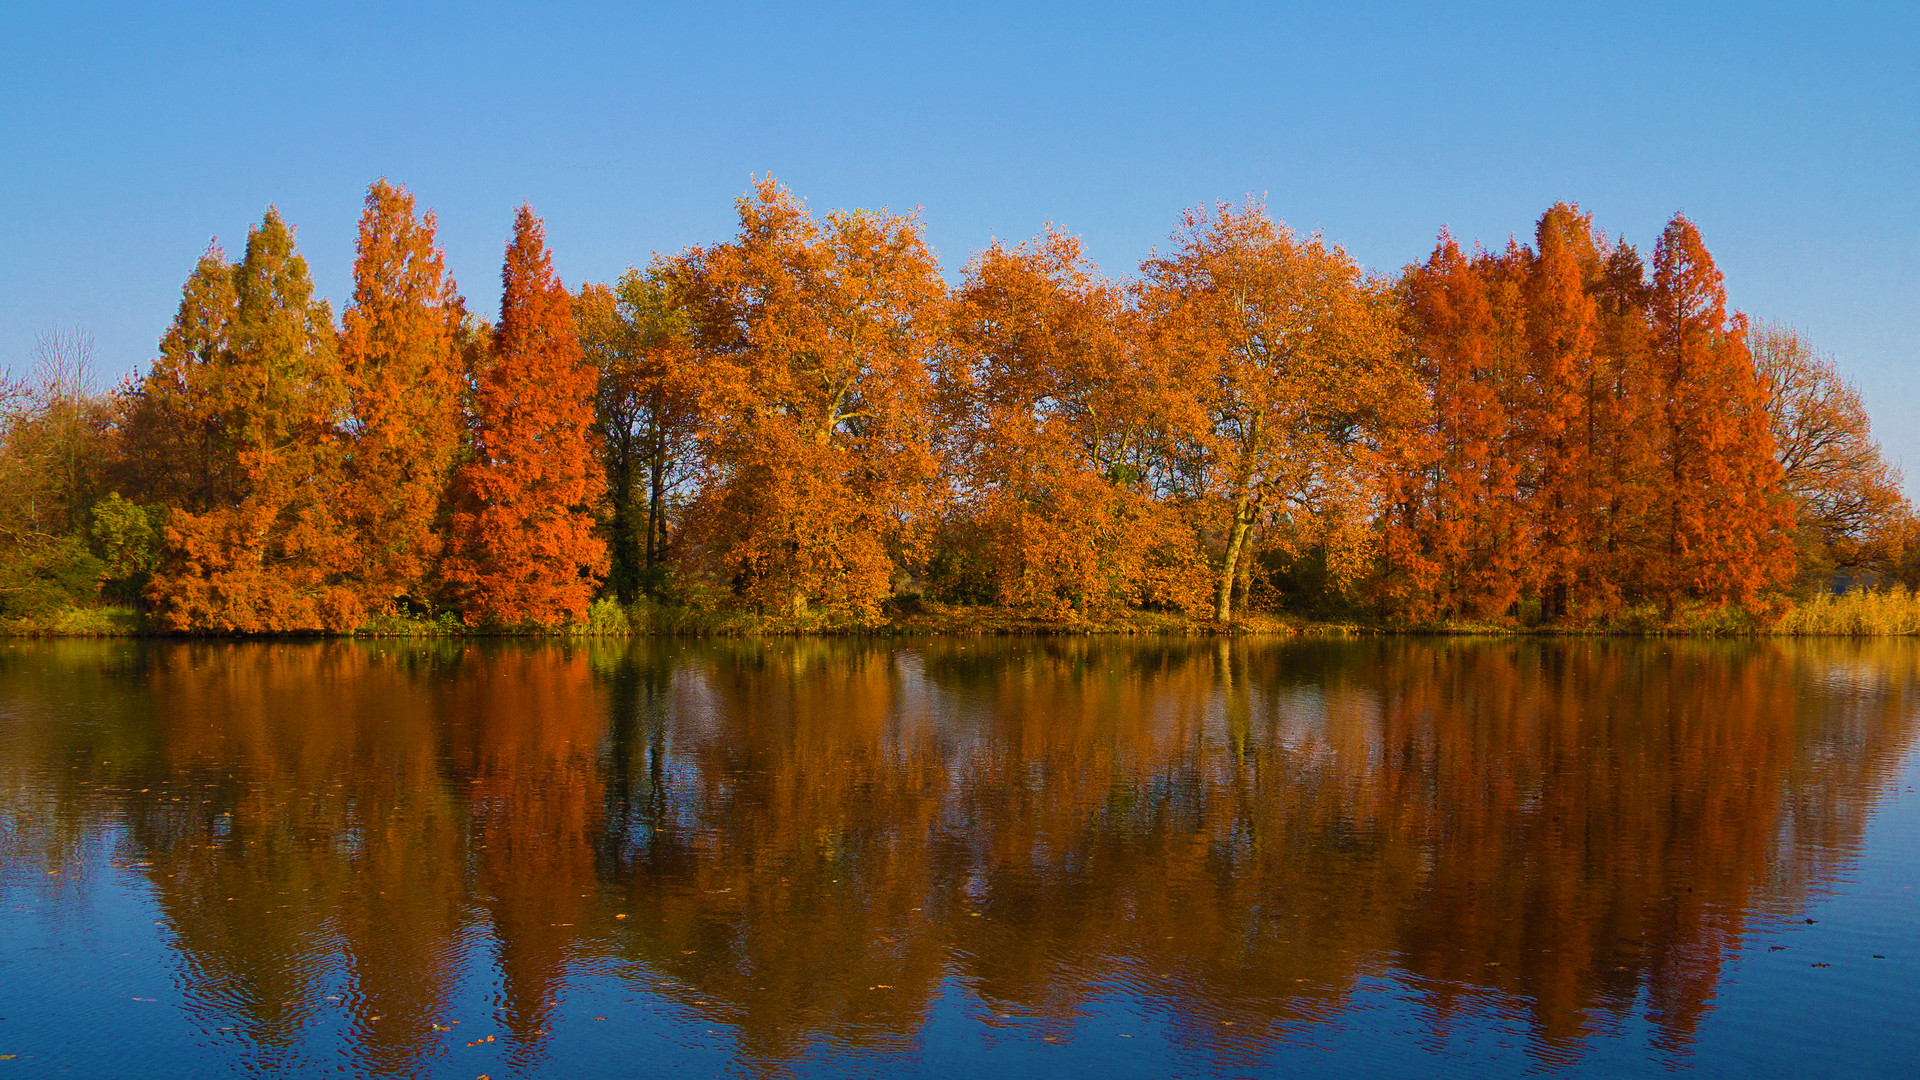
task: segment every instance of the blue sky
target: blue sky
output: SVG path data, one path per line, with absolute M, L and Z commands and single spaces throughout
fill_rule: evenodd
M 1800 326 L 1863 389 L 1884 444 L 1912 475 L 1920 466 L 1920 4 L 1383 4 L 1270 5 L 964 4 L 946 8 L 729 4 L 58 4 L 21 1 L 0 13 L 0 366 L 25 367 L 36 334 L 55 325 L 91 331 L 113 376 L 151 358 L 195 258 L 214 236 L 235 251 L 269 203 L 293 222 L 322 292 L 337 302 L 348 292 L 355 222 L 367 182 L 381 175 L 406 184 L 439 216 L 451 267 L 474 308 L 490 313 L 513 208 L 530 200 L 543 216 L 565 281 L 608 279 L 653 253 L 729 236 L 733 201 L 758 173 L 778 176 L 816 207 L 918 208 L 951 276 L 991 238 L 1026 239 L 1050 221 L 1079 234 L 1109 272 L 1129 273 L 1189 205 L 1259 193 L 1293 227 L 1318 230 L 1382 272 L 1424 257 L 1442 224 L 1460 238 L 1501 245 L 1557 200 L 1578 201 L 1604 229 L 1646 249 L 1676 210 L 1698 222 L 1741 310 Z

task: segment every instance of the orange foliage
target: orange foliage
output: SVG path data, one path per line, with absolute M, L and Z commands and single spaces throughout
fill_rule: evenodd
M 327 303 L 314 299 L 305 261 L 294 251 L 292 231 L 271 208 L 260 226 L 250 232 L 244 260 L 228 267 L 216 249 L 203 258 L 186 288 L 180 312 L 162 344 L 162 356 L 129 401 L 133 453 L 174 456 L 158 468 L 180 467 L 182 501 L 168 518 L 165 559 L 149 586 L 148 595 L 159 625 L 174 631 L 267 632 L 352 629 L 362 618 L 359 596 L 339 582 L 337 570 L 350 556 L 350 537 L 334 512 L 344 453 L 342 429 L 347 399 Z
M 1727 315 L 1722 280 L 1694 225 L 1677 215 L 1665 230 L 1656 249 L 1651 298 L 1653 359 L 1665 408 L 1664 457 L 1666 485 L 1656 491 L 1656 512 L 1664 521 L 1665 558 L 1658 563 L 1652 583 L 1669 611 L 1684 597 L 1747 604 L 1788 580 L 1793 570 L 1790 535 L 1793 507 L 1780 489 L 1781 469 L 1775 458 L 1762 392 L 1746 344 L 1746 318 Z
M 799 617 L 815 609 L 870 618 L 891 589 L 895 572 L 924 529 L 936 469 L 928 438 L 929 360 L 940 343 L 947 296 L 917 219 L 880 212 L 836 212 L 819 221 L 792 194 L 768 178 L 737 202 L 741 233 L 731 242 L 688 254 L 675 271 L 687 281 L 687 305 L 694 320 L 703 425 L 700 436 L 706 468 L 688 519 L 687 566 L 730 582 L 736 595 L 763 610 Z
M 1402 276 L 1404 310 L 1436 412 L 1428 454 L 1396 478 L 1394 510 L 1385 521 L 1389 571 L 1379 593 L 1390 609 L 1414 616 L 1506 617 L 1523 596 L 1535 597 L 1545 619 L 1581 623 L 1606 618 L 1633 600 L 1659 600 L 1669 615 L 1682 600 L 1754 606 L 1791 573 L 1784 500 L 1760 387 L 1743 345 L 1744 320 L 1726 315 L 1720 279 L 1691 225 L 1677 217 L 1662 240 L 1654 282 L 1648 283 L 1634 249 L 1595 236 L 1589 217 L 1562 203 L 1540 218 L 1536 251 L 1511 243 L 1504 254 L 1466 260 L 1445 235 L 1432 259 Z
M 582 620 L 596 585 L 591 575 L 604 570 L 605 545 L 594 533 L 590 508 L 599 491 L 600 467 L 591 435 L 595 373 L 586 360 L 574 332 L 570 296 L 554 274 L 541 223 L 525 205 L 518 213 L 504 266 L 501 317 L 484 370 L 478 374 L 472 429 L 474 459 L 457 470 L 458 508 L 453 515 L 444 578 L 463 600 L 463 613 L 469 624 L 553 627 Z
M 358 542 L 353 572 L 367 607 L 377 610 L 404 596 L 424 601 L 443 545 L 443 499 L 464 435 L 461 410 L 463 372 L 455 336 L 465 312 L 434 239 L 435 216 L 416 221 L 412 195 L 381 180 L 370 186 L 360 227 L 353 299 L 343 316 L 341 359 L 350 394 L 354 431 L 340 511 L 352 522 Z
M 1316 237 L 1298 238 L 1256 204 L 1187 212 L 1175 234 L 1176 252 L 1143 265 L 1147 309 L 1176 373 L 1173 384 L 1184 401 L 1177 437 L 1193 449 L 1184 481 L 1218 523 L 1221 536 L 1210 553 L 1217 571 L 1215 616 L 1230 620 L 1235 587 L 1258 527 L 1267 545 L 1292 554 L 1316 544 L 1326 551 L 1336 582 L 1358 579 L 1372 555 L 1370 528 L 1384 489 L 1377 447 L 1411 428 L 1419 404 L 1418 386 L 1400 344 L 1386 293 L 1341 250 Z
M 1139 344 L 1125 294 L 1086 263 L 1078 239 L 1051 231 L 1012 250 L 998 244 L 976 257 L 956 305 L 953 328 L 957 359 L 945 386 L 959 511 L 982 535 L 1000 602 L 1051 618 L 1154 604 L 1199 611 L 1205 604 L 1205 568 L 1177 508 L 1156 497 L 1148 476 L 1162 457 L 1169 386 Z
M 1804 337 L 1789 328 L 1764 324 L 1749 328 L 1748 341 L 1767 406 L 1776 457 L 1783 469 L 1782 485 L 1798 509 L 1795 540 L 1803 579 L 1814 578 L 1807 584 L 1824 585 L 1836 567 L 1884 569 L 1901 556 L 1913 513 L 1901 490 L 1901 477 L 1871 438 L 1868 417 L 1859 393 L 1842 379 L 1832 360 L 1818 355 Z
M 568 296 L 553 272 L 538 220 L 523 208 L 506 258 L 501 324 L 485 342 L 470 329 L 432 233 L 405 190 L 379 180 L 367 192 L 352 301 L 337 340 L 284 224 L 271 212 L 236 265 L 211 249 L 196 268 L 151 374 L 120 394 L 113 481 L 156 516 L 171 511 L 166 556 L 148 592 L 162 627 L 205 631 L 351 630 L 368 614 L 432 606 L 443 590 L 471 625 L 551 627 L 582 619 L 596 592 L 704 606 L 733 605 L 805 624 L 876 619 L 882 601 L 924 584 L 948 599 L 987 599 L 1038 619 L 1110 618 L 1135 607 L 1210 612 L 1218 621 L 1281 589 L 1329 612 L 1354 609 L 1361 585 L 1390 616 L 1602 625 L 1638 603 L 1732 605 L 1764 614 L 1795 571 L 1812 588 L 1843 567 L 1890 574 L 1920 531 L 1868 432 L 1859 397 L 1790 333 L 1748 333 L 1693 225 L 1676 217 L 1660 240 L 1652 270 L 1571 203 L 1550 207 L 1527 245 L 1467 253 L 1449 236 L 1391 286 L 1316 236 L 1296 236 L 1255 203 L 1192 210 L 1131 288 L 1106 280 L 1063 232 L 979 252 L 951 297 L 916 217 L 862 210 L 818 215 L 770 178 L 737 202 L 739 234 Z
M 1422 618 L 1440 613 L 1480 619 L 1501 616 L 1518 596 L 1525 554 L 1533 546 L 1532 528 L 1515 501 L 1520 463 L 1514 454 L 1515 421 L 1508 406 L 1495 342 L 1496 324 L 1483 258 L 1471 261 L 1445 232 L 1426 264 L 1409 269 L 1402 282 L 1402 304 L 1419 374 L 1432 396 L 1432 413 L 1422 452 L 1395 474 L 1395 503 L 1385 522 L 1384 538 L 1389 604 Z

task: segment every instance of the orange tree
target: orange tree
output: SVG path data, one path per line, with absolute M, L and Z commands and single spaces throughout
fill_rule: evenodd
M 334 511 L 342 475 L 347 396 L 328 304 L 314 298 L 306 264 L 294 249 L 292 231 L 272 208 L 259 227 L 250 231 L 245 256 L 239 264 L 227 264 L 216 248 L 203 258 L 185 287 L 180 310 L 148 375 L 125 398 L 127 451 L 161 476 L 157 491 L 174 507 L 165 530 L 165 554 L 147 593 L 160 626 L 179 631 L 262 632 L 351 629 L 363 615 L 358 595 L 342 583 L 338 570 L 351 556 L 351 537 Z
M 1157 499 L 1151 481 L 1163 458 L 1168 382 L 1140 344 L 1127 294 L 1087 264 L 1077 239 L 1053 230 L 1029 243 L 1011 249 L 997 244 L 973 259 L 953 313 L 954 362 L 945 384 L 958 510 L 975 524 L 1000 602 L 1046 617 L 1105 612 L 1144 603 L 1195 609 L 1205 607 L 1205 569 L 1177 509 Z
M 937 473 L 928 438 L 929 362 L 941 342 L 947 298 L 917 218 L 868 211 L 836 212 L 818 220 L 788 191 L 769 178 L 737 202 L 741 230 L 735 240 L 685 255 L 677 266 L 693 323 L 702 470 L 680 549 L 690 571 L 725 582 L 740 601 L 785 616 L 873 617 L 925 530 Z
M 691 324 L 670 259 L 656 259 L 645 273 L 630 269 L 614 286 L 584 285 L 575 299 L 575 314 L 581 342 L 599 373 L 596 400 L 597 437 L 603 449 L 606 480 L 606 529 L 610 552 L 609 587 L 623 603 L 631 603 L 643 591 L 657 595 L 662 590 L 672 508 L 695 473 L 698 384 L 691 351 Z
M 1899 471 L 1887 462 L 1871 434 L 1869 420 L 1859 393 L 1842 379 L 1832 360 L 1817 353 L 1803 335 L 1788 327 L 1763 323 L 1749 328 L 1748 343 L 1766 402 L 1776 456 L 1783 470 L 1782 486 L 1796 506 L 1795 542 L 1801 587 L 1825 587 L 1836 569 L 1884 569 L 1899 558 L 1905 523 L 1913 513 L 1902 492 Z
M 1400 279 L 1401 309 L 1419 375 L 1433 402 L 1426 427 L 1392 477 L 1394 495 L 1384 524 L 1388 608 L 1417 617 L 1440 615 L 1486 619 L 1503 617 L 1518 595 L 1533 530 L 1517 505 L 1517 421 L 1504 385 L 1497 355 L 1495 313 L 1486 272 L 1489 257 L 1469 258 L 1445 232 L 1426 263 L 1408 268 Z
M 370 185 L 360 226 L 352 301 L 343 314 L 341 360 L 351 402 L 351 443 L 340 509 L 353 525 L 358 549 L 350 570 L 368 607 L 379 609 L 403 597 L 426 601 L 443 544 L 443 509 L 451 473 L 463 444 L 462 394 L 464 374 L 457 336 L 465 312 L 434 239 L 435 217 L 416 218 L 411 194 L 382 180 Z
M 1654 509 L 1664 551 L 1656 563 L 1652 589 L 1670 614 L 1683 597 L 1747 605 L 1790 578 L 1794 566 L 1790 533 L 1793 507 L 1781 489 L 1782 470 L 1775 457 L 1763 393 L 1747 349 L 1745 317 L 1727 314 L 1722 279 L 1693 224 L 1677 215 L 1665 229 L 1656 248 L 1650 303 L 1652 332 L 1651 355 L 1664 408 L 1662 459 L 1664 485 L 1656 491 Z
M 1180 481 L 1218 522 L 1211 555 L 1216 574 L 1214 614 L 1221 622 L 1231 619 L 1236 583 L 1251 558 L 1251 540 L 1292 555 L 1316 548 L 1325 555 L 1332 583 L 1340 590 L 1369 570 L 1373 556 L 1372 525 L 1385 494 L 1382 449 L 1412 433 L 1425 402 L 1399 333 L 1389 290 L 1368 278 L 1346 253 L 1315 236 L 1299 238 L 1254 203 L 1188 212 L 1174 235 L 1175 251 L 1143 265 L 1143 302 L 1180 387 L 1178 433 L 1189 450 Z
M 457 470 L 455 501 L 443 578 L 460 598 L 463 615 L 470 625 L 554 627 L 583 619 L 605 562 L 605 544 L 595 533 L 592 507 L 600 488 L 600 468 L 592 436 L 595 374 L 575 335 L 571 297 L 553 271 L 540 220 L 524 205 L 518 213 L 504 264 L 501 316 L 476 381 L 471 429 L 473 458 Z

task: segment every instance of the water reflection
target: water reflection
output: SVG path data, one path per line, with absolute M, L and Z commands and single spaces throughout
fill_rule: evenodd
M 1805 644 L 1474 641 L 1108 643 L 935 641 L 902 647 L 834 641 L 573 647 L 441 644 L 52 644 L 0 652 L 0 848 L 11 883 L 67 878 L 78 894 L 106 856 L 148 882 L 171 937 L 181 986 L 208 1044 L 255 1069 L 296 1073 L 337 1063 L 338 1040 L 314 1037 L 343 1008 L 357 1067 L 386 1076 L 418 1073 L 463 1034 L 446 1028 L 450 998 L 477 944 L 491 957 L 509 1062 L 537 1068 L 573 976 L 607 970 L 678 999 L 693 1018 L 729 1027 L 748 1066 L 771 1069 L 825 1051 L 911 1052 L 950 980 L 969 988 L 980 1025 L 1018 1023 L 1063 1040 L 1095 996 L 1122 993 L 1162 1018 L 1192 1062 L 1257 1065 L 1281 1043 L 1352 1008 L 1361 985 L 1389 979 L 1409 988 L 1436 1049 L 1493 1008 L 1524 1016 L 1538 1060 L 1573 1060 L 1594 1033 L 1645 1022 L 1666 1053 L 1684 1054 L 1752 920 L 1791 914 L 1857 851 L 1869 811 L 1912 741 L 1917 650 L 1909 642 Z

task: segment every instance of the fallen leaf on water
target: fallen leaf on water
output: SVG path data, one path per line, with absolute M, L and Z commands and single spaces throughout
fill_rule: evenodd
M 1831 965 L 1827 963 L 1812 963 L 1810 966 L 1814 968 L 1825 968 Z
M 603 1016 L 597 1016 L 593 1018 L 596 1021 L 603 1021 L 607 1018 Z

